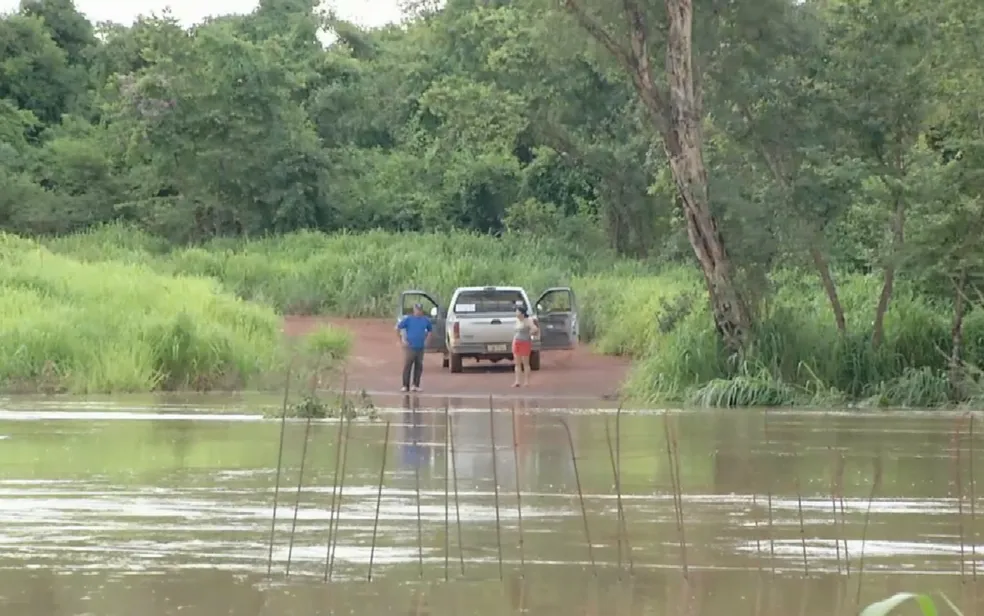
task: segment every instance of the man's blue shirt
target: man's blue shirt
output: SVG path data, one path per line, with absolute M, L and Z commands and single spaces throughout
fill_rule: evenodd
M 425 343 L 428 335 L 432 330 L 432 324 L 429 318 L 423 315 L 407 315 L 399 322 L 398 329 L 404 331 L 407 343 L 410 348 L 417 351 L 425 349 Z

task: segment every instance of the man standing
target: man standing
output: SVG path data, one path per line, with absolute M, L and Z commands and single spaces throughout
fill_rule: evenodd
M 431 321 L 423 312 L 422 305 L 418 303 L 413 305 L 413 313 L 402 318 L 397 326 L 397 331 L 404 348 L 404 363 L 402 375 L 402 391 L 420 391 L 420 382 L 422 374 L 424 356 L 427 342 L 431 335 L 433 328 Z M 411 386 L 411 373 L 412 375 L 412 389 Z

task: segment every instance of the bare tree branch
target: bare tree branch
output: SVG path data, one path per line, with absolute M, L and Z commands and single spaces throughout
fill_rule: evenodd
M 654 124 L 661 134 L 665 132 L 667 111 L 666 98 L 657 87 L 653 76 L 649 46 L 648 24 L 645 13 L 637 0 L 622 0 L 623 12 L 627 22 L 630 38 L 630 45 L 628 49 L 617 41 L 597 20 L 589 15 L 579 0 L 561 0 L 562 5 L 573 15 L 584 30 L 610 53 L 629 74 L 638 93 L 641 97 Z
M 626 69 L 635 72 L 635 66 L 631 52 L 618 43 L 612 35 L 606 30 L 602 24 L 588 14 L 584 7 L 576 0 L 561 0 L 562 5 L 576 18 L 581 27 L 585 30 L 598 42 L 603 45 L 610 54 Z
M 623 9 L 628 23 L 631 40 L 632 55 L 635 65 L 633 77 L 636 82 L 636 86 L 660 126 L 662 131 L 666 129 L 662 127 L 667 111 L 666 100 L 654 82 L 649 45 L 649 32 L 647 16 L 638 0 L 623 0 Z

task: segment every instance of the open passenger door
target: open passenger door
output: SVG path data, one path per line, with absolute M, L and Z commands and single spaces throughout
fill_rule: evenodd
M 446 348 L 446 310 L 432 295 L 420 290 L 408 290 L 400 293 L 397 309 L 397 324 L 404 316 L 412 314 L 414 304 L 421 303 L 425 315 L 429 316 L 432 322 L 433 330 L 426 347 L 427 352 L 444 352 Z
M 571 349 L 576 348 L 579 336 L 579 329 L 576 298 L 572 289 L 568 287 L 557 287 L 548 289 L 542 293 L 536 301 L 536 313 L 539 323 L 541 346 L 542 351 Z

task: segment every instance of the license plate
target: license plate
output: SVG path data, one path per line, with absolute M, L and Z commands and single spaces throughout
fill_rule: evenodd
M 503 353 L 507 351 L 509 345 L 503 344 L 491 344 L 487 346 L 487 351 L 491 353 Z

